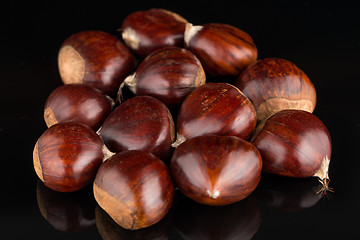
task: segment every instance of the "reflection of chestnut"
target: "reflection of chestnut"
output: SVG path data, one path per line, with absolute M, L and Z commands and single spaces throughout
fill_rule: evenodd
M 199 204 L 186 198 L 182 199 L 176 206 L 175 211 L 175 227 L 176 235 L 180 235 L 181 239 L 194 240 L 207 240 L 211 239 L 224 240 L 232 240 L 234 239 L 249 240 L 253 237 L 260 227 L 261 221 L 261 214 L 257 203 L 251 194 L 248 198 L 236 203 L 225 206 L 208 206 Z
M 40 211 L 42 215 L 48 222 L 51 225 L 58 231 L 71 232 L 79 232 L 91 227 L 95 224 L 95 217 L 94 212 L 96 204 L 91 191 L 91 188 L 85 188 L 77 192 L 71 193 L 62 193 L 54 191 L 47 187 L 40 181 L 38 181 L 37 188 L 37 200 Z
M 122 37 L 127 46 L 135 52 L 139 57 L 145 57 L 152 52 L 163 47 L 174 46 L 182 47 L 184 42 L 184 35 L 186 20 L 176 13 L 163 9 L 150 9 L 143 11 L 137 11 L 132 13 L 125 18 L 122 24 Z
M 84 124 L 96 131 L 101 125 L 111 111 L 112 105 L 112 100 L 99 90 L 82 84 L 66 84 L 55 89 L 49 96 L 46 101 L 44 109 L 44 118 L 47 125 L 49 127 L 59 122 L 71 121 L 74 122 L 79 122 Z
M 234 84 L 237 87 L 246 95 L 255 106 L 257 117 L 257 121 L 259 122 L 263 121 L 273 114 L 284 109 L 298 109 L 310 112 L 314 110 L 316 102 L 316 92 L 312 83 L 306 74 L 293 63 L 287 60 L 279 58 L 266 58 L 257 61 L 243 71 Z
M 101 207 L 97 206 L 95 212 L 97 229 L 103 240 L 157 240 L 164 240 L 171 239 L 172 232 L 173 228 L 173 223 L 172 210 L 159 222 L 147 228 L 141 229 L 135 231 L 129 230 L 123 228 L 114 221 Z
M 115 94 L 124 78 L 134 70 L 135 66 L 135 58 L 127 47 L 116 37 L 108 33 L 100 31 L 83 31 L 72 35 L 65 40 L 60 49 L 58 56 L 58 66 L 62 81 L 66 84 L 71 83 L 81 83 L 99 89 L 109 96 L 113 96 Z
M 323 195 L 317 193 L 321 188 L 321 184 L 315 179 L 311 178 L 307 178 L 301 179 L 284 177 L 271 175 L 264 172 L 262 178 L 257 188 L 254 193 L 256 198 L 263 203 L 268 206 L 285 212 L 295 212 L 312 207 L 321 199 Z
M 165 164 L 159 158 L 152 154 L 147 152 L 135 150 L 129 150 L 114 155 L 101 164 L 96 176 L 93 186 L 95 198 L 100 207 L 106 211 L 116 223 L 126 229 L 134 230 L 148 227 L 160 221 L 166 215 L 170 208 L 172 203 L 174 190 L 169 171 Z

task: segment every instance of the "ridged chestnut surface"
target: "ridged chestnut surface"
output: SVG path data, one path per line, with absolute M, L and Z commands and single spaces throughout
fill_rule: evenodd
M 329 132 L 322 122 L 314 115 L 306 111 L 298 110 L 282 110 L 268 119 L 262 129 L 256 137 L 253 142 L 260 152 L 263 160 L 263 170 L 270 173 L 283 176 L 296 177 L 306 177 L 317 176 L 323 181 L 326 188 L 326 182 L 328 178 L 328 171 L 331 155 L 331 140 Z
M 62 81 L 66 84 L 71 83 L 81 83 L 98 89 L 110 96 L 114 96 L 123 80 L 135 69 L 135 59 L 130 50 L 116 37 L 108 33 L 100 31 L 83 31 L 70 36 L 65 40 L 60 48 L 58 56 L 58 66 Z
M 96 131 L 101 125 L 111 111 L 112 107 L 112 100 L 99 90 L 82 84 L 66 84 L 68 85 L 63 85 L 55 89 L 49 96 L 46 101 L 44 109 L 44 118 L 47 125 L 49 127 L 59 122 L 63 122 L 70 121 L 83 123 Z
M 254 105 L 257 112 L 257 118 L 258 122 L 264 121 L 267 118 L 273 114 L 284 109 L 295 109 L 304 110 L 312 113 L 316 104 L 316 92 L 312 83 L 306 74 L 293 63 L 287 60 L 279 58 L 265 58 L 258 61 L 244 70 L 244 71 L 233 84 L 240 89 L 250 100 Z
M 125 101 L 116 108 L 113 111 L 104 122 L 98 133 L 112 152 L 121 152 L 127 150 L 139 150 L 148 151 L 154 154 L 163 160 L 167 160 L 169 158 L 171 151 L 171 145 L 175 137 L 175 133 L 174 123 L 171 114 L 165 105 L 157 99 L 150 96 L 138 96 Z
M 214 76 L 237 76 L 249 65 L 256 61 L 257 57 L 257 49 L 250 35 L 243 31 L 231 25 L 216 23 L 211 23 L 195 26 L 190 23 L 186 25 L 186 30 L 184 35 L 185 43 L 185 47 L 191 50 L 200 60 L 207 74 Z
M 167 47 L 153 52 L 141 62 L 134 74 L 125 79 L 124 84 L 128 86 L 136 95 L 150 95 L 160 100 L 170 108 L 179 107 L 186 96 L 197 87 L 204 84 L 206 80 L 205 73 L 200 62 L 195 55 L 188 50 L 177 47 Z
M 184 38 L 185 24 L 188 22 L 183 17 L 173 12 L 163 9 L 151 9 L 147 10 L 134 12 L 127 16 L 124 20 L 121 27 L 122 33 L 122 37 L 127 46 L 135 52 L 135 54 L 143 58 L 150 54 L 152 51 L 169 46 L 175 46 L 182 47 L 184 43 Z
M 176 184 L 185 195 L 198 202 L 209 205 L 224 205 L 233 203 L 241 200 L 247 197 L 256 187 L 260 180 L 262 163 L 260 154 L 254 145 L 249 142 L 233 136 L 204 135 L 187 140 L 181 144 L 176 148 L 172 157 L 170 165 L 173 178 Z
M 101 139 L 94 131 L 84 124 L 73 122 L 65 122 L 56 124 L 47 129 L 39 138 L 34 148 L 33 155 L 33 162 L 35 170 L 39 178 L 48 187 L 56 191 L 65 192 L 72 192 L 80 189 L 86 186 L 94 179 L 97 170 L 104 158 L 107 158 L 109 153 Z
M 235 136 L 245 139 L 249 138 L 255 128 L 256 120 L 256 115 L 254 107 L 244 94 L 235 87 L 226 83 L 206 83 L 196 89 L 186 97 L 180 108 L 177 120 L 177 140 L 175 144 L 176 146 L 186 139 L 206 134 L 211 134 Z
M 167 213 L 171 207 L 173 196 L 173 186 L 168 168 L 161 160 L 151 153 L 133 150 L 115 154 L 104 162 L 100 167 L 98 171 L 93 185 L 95 198 L 101 208 L 105 210 L 114 221 L 124 228 L 133 230 L 148 227 L 160 221 Z

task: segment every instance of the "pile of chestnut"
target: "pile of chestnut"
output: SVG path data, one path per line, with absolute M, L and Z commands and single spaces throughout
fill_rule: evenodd
M 312 83 L 305 73 L 290 61 L 279 58 L 257 59 L 257 49 L 252 38 L 245 32 L 228 24 L 213 23 L 193 25 L 177 14 L 163 9 L 152 9 L 132 13 L 125 18 L 120 29 L 121 38 L 101 31 L 84 31 L 72 35 L 63 42 L 58 55 L 58 66 L 63 85 L 55 89 L 45 102 L 44 117 L 48 128 L 37 141 L 33 153 L 33 162 L 36 173 L 46 186 L 60 192 L 76 191 L 91 183 L 97 204 L 117 223 L 124 228 L 133 230 L 148 227 L 159 221 L 166 215 L 172 204 L 175 186 L 187 197 L 197 202 L 208 205 L 226 205 L 245 199 L 258 186 L 262 171 L 282 176 L 302 178 L 316 176 L 323 185 L 321 192 L 330 190 L 328 171 L 331 154 L 331 139 L 328 131 L 322 122 L 312 114 L 316 103 L 316 92 Z

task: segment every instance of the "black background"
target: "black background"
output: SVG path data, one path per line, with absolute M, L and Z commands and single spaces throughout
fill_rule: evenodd
M 26 238 L 47 239 L 102 239 L 93 219 L 93 208 L 90 208 L 89 228 L 75 233 L 59 231 L 59 226 L 44 218 L 38 207 L 37 190 L 38 180 L 32 166 L 32 151 L 37 139 L 47 128 L 43 119 L 43 106 L 50 92 L 62 84 L 57 67 L 57 54 L 61 43 L 71 34 L 85 30 L 101 30 L 120 36 L 117 30 L 126 16 L 133 11 L 158 7 L 168 9 L 178 13 L 194 24 L 217 22 L 231 24 L 249 33 L 253 38 L 258 48 L 259 58 L 280 57 L 292 61 L 310 77 L 317 91 L 317 104 L 314 114 L 319 117 L 328 128 L 332 137 L 333 149 L 330 168 L 331 185 L 336 191 L 329 197 L 314 202 L 309 192 L 316 183 L 316 179 L 299 180 L 264 177 L 264 183 L 251 197 L 259 207 L 260 220 L 252 227 L 241 225 L 237 218 L 251 226 L 251 218 L 243 210 L 196 210 L 201 208 L 181 198 L 180 207 L 171 214 L 169 227 L 165 232 L 173 239 L 181 239 L 185 234 L 191 239 L 245 239 L 246 231 L 253 232 L 253 239 L 354 239 L 360 236 L 358 223 L 360 196 L 359 190 L 360 108 L 359 94 L 360 68 L 360 25 L 359 8 L 342 1 L 335 3 L 328 2 L 316 3 L 309 1 L 298 2 L 294 1 L 252 2 L 210 1 L 198 2 L 185 0 L 176 2 L 168 1 L 148 1 L 144 3 L 136 1 L 113 3 L 102 1 L 95 3 L 88 2 L 75 4 L 62 1 L 56 4 L 23 4 L 17 3 L 2 5 L 0 27 L 0 65 L 1 91 L 0 95 L 1 185 L 0 235 L 4 239 L 22 239 Z M 89 188 L 79 194 L 92 201 Z M 137 239 L 150 239 L 150 232 Z M 292 205 L 312 207 L 293 209 Z M 126 239 L 130 239 L 136 234 L 128 234 Z M 62 199 L 57 194 L 53 199 Z M 285 188 L 280 187 L 285 181 Z

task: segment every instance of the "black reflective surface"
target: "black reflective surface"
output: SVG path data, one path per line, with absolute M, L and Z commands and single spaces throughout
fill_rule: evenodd
M 1 75 L 0 116 L 1 164 L 1 239 L 194 239 L 356 239 L 360 237 L 357 220 L 360 213 L 359 172 L 360 162 L 360 102 L 359 98 L 360 76 L 360 27 L 359 9 L 354 5 L 343 2 L 321 4 L 310 1 L 288 2 L 284 1 L 243 3 L 235 6 L 232 1 L 205 1 L 201 2 L 187 1 L 156 1 L 120 3 L 116 6 L 102 1 L 97 3 L 69 4 L 62 2 L 44 5 L 33 3 L 22 4 L 16 3 L 3 5 L 0 24 L 1 34 L 0 71 Z M 71 34 L 83 30 L 102 30 L 120 36 L 117 31 L 123 18 L 133 10 L 162 7 L 176 12 L 195 24 L 210 22 L 228 23 L 244 30 L 253 37 L 259 51 L 259 58 L 272 57 L 281 57 L 292 61 L 308 75 L 317 90 L 317 104 L 315 113 L 329 129 L 332 139 L 333 149 L 330 167 L 330 184 L 334 191 L 330 196 L 321 198 L 314 193 L 320 184 L 316 179 L 290 179 L 264 175 L 258 188 L 249 198 L 241 202 L 221 208 L 201 206 L 178 194 L 172 210 L 164 221 L 140 232 L 129 232 L 120 228 L 98 207 L 91 194 L 91 187 L 75 194 L 62 194 L 51 191 L 38 182 L 32 163 L 32 151 L 37 139 L 46 128 L 43 118 L 43 107 L 47 97 L 53 89 L 62 84 L 57 69 L 57 52 L 62 41 Z

